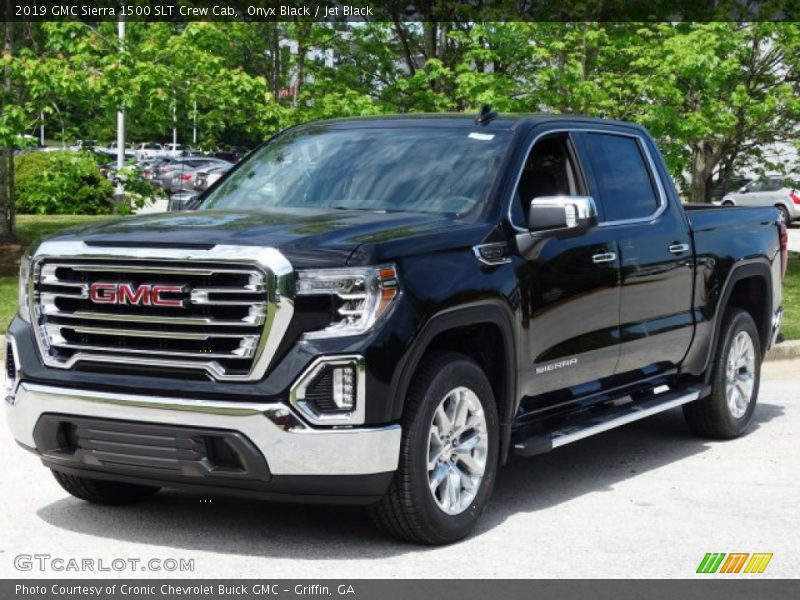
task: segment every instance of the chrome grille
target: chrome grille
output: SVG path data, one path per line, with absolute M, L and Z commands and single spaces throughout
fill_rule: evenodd
M 102 259 L 42 256 L 34 262 L 31 296 L 38 343 L 44 360 L 50 366 L 69 368 L 83 362 L 82 369 L 91 368 L 91 363 L 106 363 L 142 365 L 172 369 L 201 369 L 215 379 L 251 380 L 263 376 L 292 315 L 290 278 L 291 268 L 284 260 L 277 273 L 259 262 L 206 262 L 200 255 L 193 261 L 158 260 L 118 257 Z M 131 297 L 129 292 L 155 289 L 154 285 L 168 287 L 167 297 L 175 306 L 158 306 Z M 106 302 L 90 293 L 93 283 L 127 287 L 129 294 Z M 202 251 L 210 257 L 215 253 Z

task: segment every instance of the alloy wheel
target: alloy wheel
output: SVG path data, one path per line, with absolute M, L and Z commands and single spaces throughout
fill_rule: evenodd
M 755 380 L 755 351 L 753 342 L 749 334 L 745 331 L 739 331 L 733 340 L 728 353 L 726 368 L 726 398 L 728 407 L 732 416 L 739 419 L 744 416 L 752 399 Z
M 479 491 L 486 467 L 488 451 L 488 434 L 486 418 L 478 396 L 469 388 L 457 387 L 446 394 L 434 412 L 430 428 L 427 461 L 430 491 L 438 507 L 448 515 L 457 515 L 465 511 L 471 504 Z

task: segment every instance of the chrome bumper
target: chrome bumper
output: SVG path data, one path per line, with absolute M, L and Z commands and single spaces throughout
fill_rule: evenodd
M 279 424 L 290 412 L 284 404 L 212 401 L 77 390 L 28 383 L 23 381 L 6 398 L 6 416 L 13 434 L 17 441 L 31 448 L 35 447 L 33 432 L 40 415 L 47 413 L 125 420 L 148 423 L 205 427 L 238 431 L 247 437 L 263 455 L 272 475 L 363 475 L 395 471 L 398 464 L 401 430 L 399 425 L 337 429 L 286 429 Z

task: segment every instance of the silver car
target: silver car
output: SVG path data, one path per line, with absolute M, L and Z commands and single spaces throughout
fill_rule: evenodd
M 196 191 L 203 191 L 212 185 L 224 175 L 226 174 L 232 165 L 221 165 L 199 171 L 196 173 L 193 186 Z
M 191 188 L 195 171 L 205 168 L 226 164 L 217 159 L 203 158 L 183 158 L 179 159 L 174 159 L 169 163 L 158 168 L 153 183 L 171 193 Z
M 722 200 L 722 206 L 743 206 L 756 207 L 775 206 L 779 211 L 781 220 L 787 224 L 800 219 L 800 191 L 791 184 L 787 184 L 787 180 L 779 176 L 770 176 L 752 181 L 735 192 L 726 194 Z

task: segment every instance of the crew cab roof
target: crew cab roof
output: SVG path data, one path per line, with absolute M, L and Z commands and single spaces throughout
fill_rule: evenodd
M 476 124 L 477 113 L 409 113 L 335 119 L 311 122 L 308 126 L 324 125 L 337 129 L 362 128 L 397 128 L 426 127 L 459 128 L 474 130 L 477 126 L 486 131 L 514 130 L 524 125 L 529 127 L 549 123 L 567 122 L 571 123 L 592 124 L 599 126 L 615 126 L 644 131 L 643 127 L 635 123 L 580 115 L 536 113 L 499 113 L 497 117 L 481 125 Z

